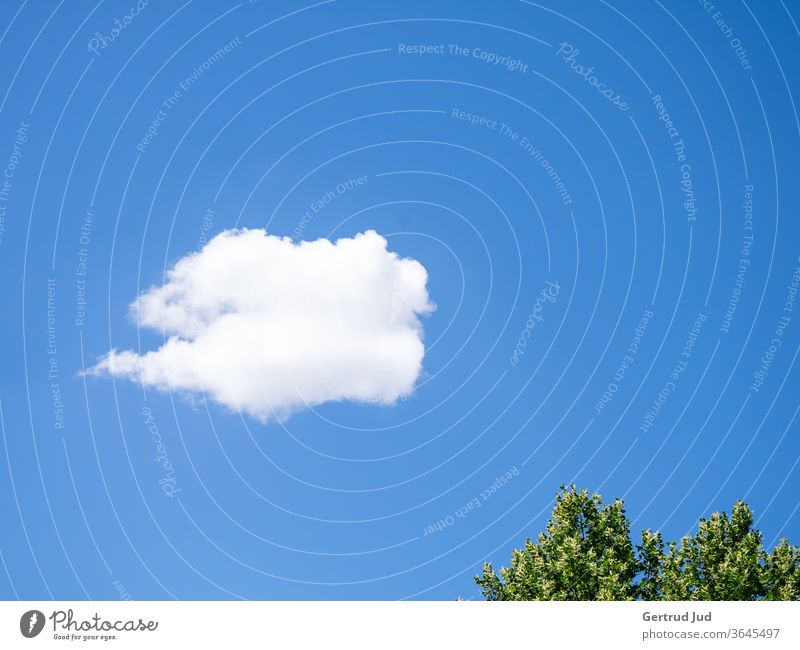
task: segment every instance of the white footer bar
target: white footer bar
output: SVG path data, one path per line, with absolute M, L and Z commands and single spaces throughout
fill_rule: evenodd
M 250 648 L 306 648 L 395 649 L 428 648 L 491 649 L 514 643 L 515 647 L 540 648 L 612 647 L 618 649 L 655 647 L 716 648 L 800 648 L 800 602 L 756 603 L 644 603 L 600 603 L 372 602 L 47 602 L 0 602 L 0 648 L 84 648 L 93 647 L 157 649 L 161 648 L 222 647 L 226 650 Z

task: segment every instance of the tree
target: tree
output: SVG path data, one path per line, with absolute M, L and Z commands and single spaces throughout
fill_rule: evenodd
M 753 517 L 749 507 L 740 501 L 735 504 L 730 518 L 724 513 L 714 513 L 708 520 L 700 519 L 696 536 L 684 536 L 679 546 L 671 542 L 666 553 L 652 531 L 643 531 L 643 544 L 639 548 L 641 561 L 650 569 L 640 582 L 640 591 L 653 600 L 754 600 L 764 596 L 763 569 L 765 558 L 762 534 L 752 529 Z
M 577 490 L 574 485 L 563 489 L 557 496 L 551 519 L 535 544 L 528 538 L 524 549 L 514 551 L 510 568 L 501 569 L 501 578 L 495 574 L 490 564 L 484 565 L 483 576 L 476 579 L 485 597 L 490 600 L 632 600 L 636 594 L 632 581 L 636 573 L 634 550 L 630 540 L 630 528 L 621 499 L 609 505 L 602 505 L 600 495 L 589 496 L 588 490 Z
M 672 541 L 665 545 L 660 532 L 642 531 L 640 544 L 634 549 L 630 539 L 630 525 L 621 499 L 604 505 L 600 496 L 571 485 L 560 490 L 549 522 L 535 543 L 528 539 L 524 548 L 513 552 L 510 566 L 496 574 L 491 564 L 484 564 L 482 575 L 474 578 L 485 599 L 494 600 L 800 600 L 800 550 L 783 539 L 771 554 L 764 551 L 762 534 L 752 528 L 753 516 L 749 507 L 741 501 L 736 503 L 729 518 L 726 513 L 715 513 L 707 520 L 701 518 L 696 535 L 683 537 L 679 545 Z
M 762 582 L 765 591 L 764 600 L 800 600 L 800 548 L 789 545 L 786 539 L 782 539 L 780 543 L 766 559 L 764 564 Z

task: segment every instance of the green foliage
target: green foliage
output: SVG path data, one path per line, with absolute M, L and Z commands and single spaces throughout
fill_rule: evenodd
M 602 505 L 599 495 L 590 496 L 586 490 L 577 491 L 574 485 L 558 494 L 555 508 L 544 533 L 540 534 L 536 544 L 527 539 L 525 549 L 514 551 L 510 568 L 501 569 L 502 579 L 495 575 L 490 565 L 485 565 L 482 578 L 476 579 L 485 597 L 490 600 L 628 600 L 634 598 L 634 550 L 630 541 L 629 526 L 622 502 L 618 500 L 609 505 Z
M 513 551 L 510 567 L 501 568 L 499 577 L 489 563 L 484 565 L 482 575 L 474 578 L 486 600 L 800 600 L 800 548 L 789 545 L 784 538 L 771 554 L 764 551 L 762 534 L 752 528 L 753 516 L 749 507 L 740 501 L 735 504 L 730 517 L 725 513 L 715 513 L 707 520 L 701 518 L 696 535 L 683 537 L 679 545 L 674 542 L 665 544 L 660 532 L 642 531 L 641 544 L 634 549 L 630 539 L 630 526 L 621 499 L 604 505 L 600 496 L 571 485 L 560 490 L 549 522 L 535 543 L 528 539 L 524 548 Z
M 782 539 L 780 543 L 765 560 L 762 575 L 762 583 L 764 590 L 764 600 L 800 600 L 800 548 L 788 544 L 787 539 Z
M 764 575 L 763 567 L 766 557 L 761 533 L 752 529 L 753 517 L 748 506 L 740 501 L 735 504 L 730 520 L 726 513 L 714 513 L 709 520 L 700 519 L 697 535 L 683 537 L 679 548 L 675 543 L 670 543 L 666 552 L 662 549 L 640 550 L 640 556 L 653 568 L 642 580 L 641 590 L 648 595 L 648 599 L 663 600 L 754 600 L 765 596 L 762 582 Z M 644 531 L 643 538 L 654 535 L 649 531 Z M 661 560 L 658 564 L 654 562 L 656 556 Z

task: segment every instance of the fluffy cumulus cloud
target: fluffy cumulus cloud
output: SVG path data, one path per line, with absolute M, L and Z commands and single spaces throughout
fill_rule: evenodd
M 296 409 L 339 400 L 389 404 L 412 392 L 423 363 L 424 348 L 419 317 L 434 310 L 427 293 L 427 270 L 416 260 L 402 258 L 387 249 L 387 241 L 373 230 L 333 242 L 326 239 L 294 243 L 289 239 L 269 235 L 261 229 L 229 230 L 218 235 L 200 251 L 182 258 L 168 274 L 165 285 L 145 291 L 131 306 L 132 318 L 140 325 L 163 333 L 167 340 L 160 348 L 144 353 L 112 350 L 88 373 L 126 378 L 161 390 L 204 395 L 229 408 L 244 411 L 261 420 L 284 417 Z

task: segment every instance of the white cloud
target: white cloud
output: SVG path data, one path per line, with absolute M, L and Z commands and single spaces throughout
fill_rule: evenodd
M 160 348 L 140 355 L 132 351 L 111 351 L 87 374 L 121 376 L 161 390 L 205 395 L 231 409 L 242 410 L 262 420 L 284 416 L 301 407 L 342 400 L 390 404 L 412 392 L 423 361 L 422 329 L 418 316 L 433 311 L 426 288 L 427 271 L 420 263 L 387 251 L 387 241 L 373 230 L 334 242 L 325 239 L 295 244 L 290 239 L 268 235 L 264 230 L 246 229 L 221 232 L 199 252 L 183 257 L 168 274 L 165 285 L 145 291 L 131 306 L 132 317 L 142 326 L 163 332 L 168 338 Z

